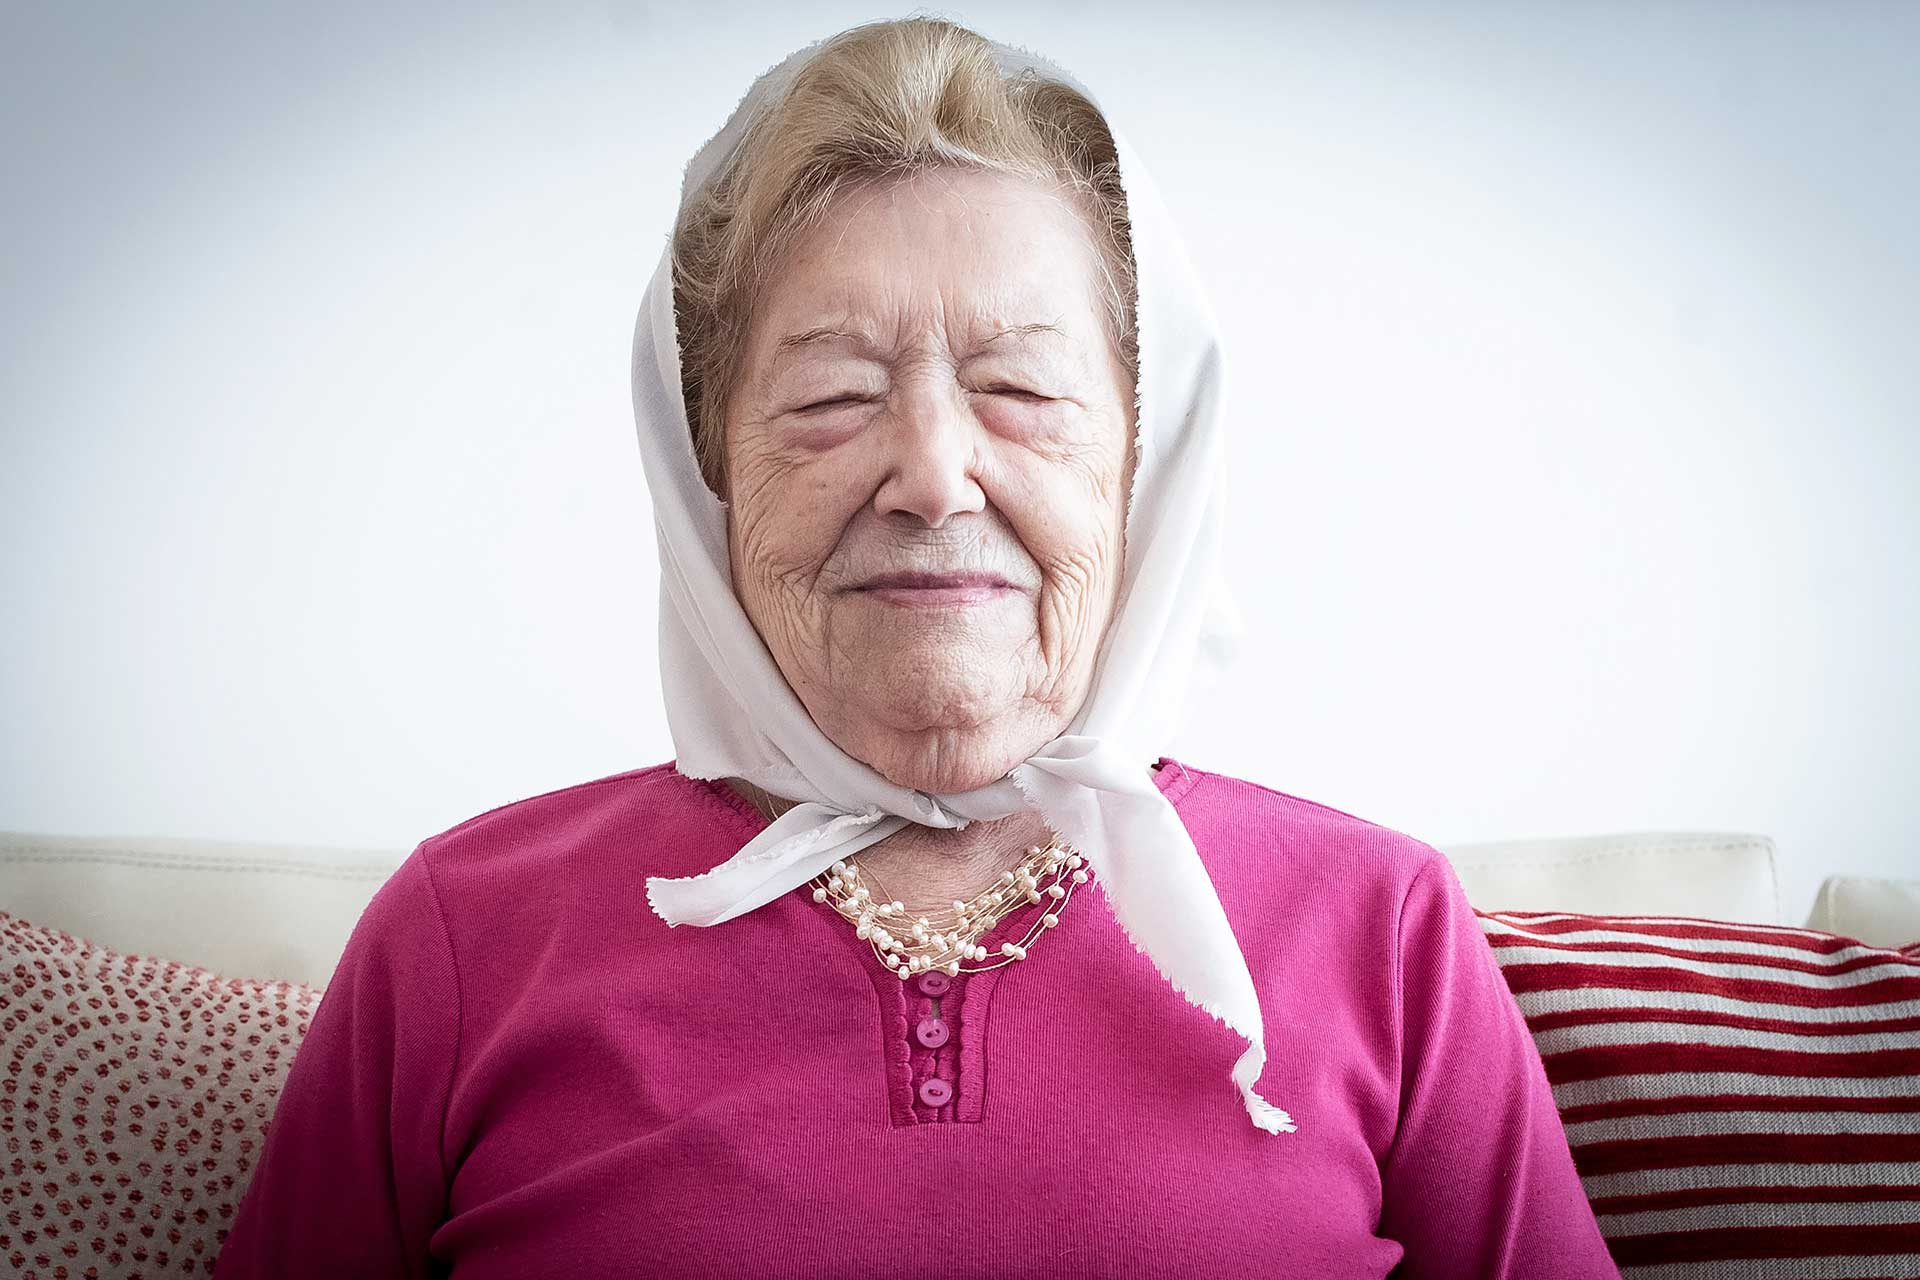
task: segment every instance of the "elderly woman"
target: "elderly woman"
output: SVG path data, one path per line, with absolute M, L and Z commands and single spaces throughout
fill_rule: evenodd
M 864 25 L 798 52 L 762 77 L 687 171 L 677 224 L 641 308 L 634 351 L 635 406 L 662 567 L 661 665 L 675 760 L 498 807 L 419 844 L 358 923 L 290 1074 L 215 1276 L 854 1276 L 903 1271 L 948 1276 L 1614 1277 L 1539 1059 L 1448 862 L 1431 847 L 1374 823 L 1162 755 L 1197 663 L 1218 660 L 1232 617 L 1215 572 L 1222 481 L 1222 368 L 1210 314 L 1147 173 L 1084 87 L 1047 62 L 935 19 Z

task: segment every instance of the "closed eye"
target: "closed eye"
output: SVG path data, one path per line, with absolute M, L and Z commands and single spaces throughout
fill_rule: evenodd
M 848 395 L 817 402 L 802 407 L 796 412 L 809 413 L 846 404 L 869 403 L 874 398 Z
M 986 394 L 1006 395 L 1036 403 L 1048 401 L 1053 398 L 1021 388 L 1009 386 L 1000 386 L 985 389 Z

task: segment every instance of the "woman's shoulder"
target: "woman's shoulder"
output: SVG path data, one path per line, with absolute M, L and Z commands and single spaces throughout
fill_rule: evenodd
M 1169 759 L 1161 766 L 1176 772 L 1165 790 L 1203 853 L 1269 883 L 1277 875 L 1294 875 L 1336 883 L 1370 882 L 1404 891 L 1430 862 L 1446 860 L 1433 846 L 1405 832 L 1336 807 L 1239 776 Z
M 490 890 L 511 895 L 569 872 L 591 875 L 604 870 L 609 860 L 664 875 L 689 874 L 706 866 L 680 868 L 678 862 L 695 863 L 723 845 L 735 829 L 751 829 L 751 821 L 723 788 L 689 778 L 668 761 L 542 792 L 488 809 L 422 841 L 419 852 L 443 887 L 452 880 L 467 900 Z M 746 837 L 733 835 L 734 848 Z

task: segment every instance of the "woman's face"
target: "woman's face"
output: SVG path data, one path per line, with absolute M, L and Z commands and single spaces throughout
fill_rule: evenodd
M 942 170 L 844 192 L 790 254 L 756 306 L 725 426 L 733 588 L 786 678 L 820 729 L 895 784 L 939 792 L 990 784 L 1064 729 L 1081 706 L 1118 588 L 1131 457 L 1133 385 L 1100 317 L 1097 252 L 1087 224 L 1067 201 L 1023 180 L 969 171 Z

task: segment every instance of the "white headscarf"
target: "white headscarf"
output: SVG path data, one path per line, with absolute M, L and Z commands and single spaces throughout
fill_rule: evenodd
M 1223 373 L 1215 321 L 1156 187 L 1110 116 L 1128 202 L 1139 283 L 1139 404 L 1135 475 L 1127 516 L 1122 587 L 1083 705 L 1067 730 L 994 783 L 962 793 L 934 794 L 895 785 L 827 738 L 792 691 L 730 587 L 726 508 L 706 485 L 694 453 L 683 397 L 668 244 L 642 300 L 635 332 L 632 374 L 638 436 L 655 512 L 661 568 L 660 657 L 664 697 L 680 773 L 698 779 L 737 777 L 799 802 L 723 863 L 697 876 L 648 879 L 648 904 L 668 924 L 718 925 L 774 900 L 907 824 L 956 828 L 1033 809 L 1090 864 L 1119 924 L 1177 991 L 1249 1042 L 1230 1074 L 1256 1127 L 1272 1134 L 1297 1130 L 1289 1115 L 1253 1091 L 1266 1059 L 1256 990 L 1211 881 L 1182 821 L 1148 770 L 1176 729 L 1196 658 L 1223 668 L 1241 626 L 1216 573 L 1225 479 L 1221 415 Z M 719 170 L 751 121 L 773 104 L 820 45 L 816 41 L 759 76 L 721 130 L 695 156 L 685 172 L 681 206 Z M 993 42 L 994 56 L 1005 75 L 1030 67 L 1100 103 L 1085 86 L 1037 55 Z

